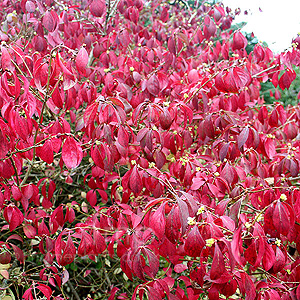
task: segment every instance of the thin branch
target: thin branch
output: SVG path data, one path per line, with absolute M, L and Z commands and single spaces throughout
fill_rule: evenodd
M 74 296 L 77 300 L 81 300 L 79 295 L 75 289 L 71 281 L 69 281 L 67 282 Z

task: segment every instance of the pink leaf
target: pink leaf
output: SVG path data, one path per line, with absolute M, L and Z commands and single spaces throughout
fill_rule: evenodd
M 245 261 L 243 257 L 242 259 L 241 253 L 243 250 L 242 246 L 241 231 L 241 227 L 234 233 L 233 238 L 231 244 L 231 248 L 233 255 L 238 263 L 243 266 L 245 265 Z
M 93 16 L 97 17 L 101 17 L 104 13 L 106 8 L 105 1 L 101 0 L 93 0 L 90 6 L 90 11 Z
M 49 11 L 47 10 L 45 13 L 45 14 L 43 18 L 43 25 L 49 32 L 53 32 L 55 29 L 57 25 L 57 23 L 55 19 L 53 14 Z
M 83 157 L 83 155 L 81 147 L 79 143 L 73 138 L 68 136 L 66 139 L 62 148 L 62 158 L 65 164 L 68 169 L 76 168 L 80 163 Z
M 79 72 L 83 75 L 87 74 L 86 73 L 86 65 L 87 67 L 89 57 L 87 52 L 85 48 L 83 46 L 79 51 L 76 58 L 76 66 Z
M 183 264 L 178 264 L 174 266 L 174 271 L 177 273 L 181 273 L 185 271 L 185 270 L 189 268 L 185 265 Z
M 12 65 L 11 57 L 6 47 L 1 46 L 0 48 L 1 50 L 1 61 L 3 71 L 8 70 L 12 72 L 15 70 L 13 63 Z

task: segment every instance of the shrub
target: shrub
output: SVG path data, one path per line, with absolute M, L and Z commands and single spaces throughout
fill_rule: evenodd
M 247 40 L 240 31 L 231 30 L 232 14 L 220 4 L 195 3 L 192 8 L 187 4 L 134 0 L 109 1 L 99 0 L 74 2 L 70 1 L 5 0 L 1 5 L 0 156 L 0 200 L 1 222 L 0 263 L 2 297 L 21 299 L 195 299 L 244 298 L 248 300 L 261 299 L 300 299 L 300 270 L 299 263 L 300 237 L 300 191 L 298 186 L 300 153 L 299 134 L 300 111 L 298 106 L 285 108 L 280 104 L 265 106 L 260 94 L 261 83 L 270 80 L 275 87 L 289 88 L 296 75 L 294 68 L 300 65 L 300 53 L 297 47 L 275 56 L 266 46 L 257 44 L 249 55 L 246 51 Z

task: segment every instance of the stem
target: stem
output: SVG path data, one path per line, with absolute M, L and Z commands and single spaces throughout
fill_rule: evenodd
M 46 92 L 45 97 L 43 101 L 43 104 L 39 118 L 38 125 L 34 137 L 34 141 L 33 145 L 37 144 L 36 143 L 37 138 L 39 130 L 39 126 L 41 125 L 43 117 L 43 115 L 46 105 L 46 103 L 49 97 L 49 88 L 50 82 L 51 70 L 52 56 L 50 56 L 50 60 L 48 68 L 48 76 L 47 81 Z M 22 187 L 26 182 L 30 174 L 35 160 L 36 152 L 36 147 L 34 147 L 33 150 L 33 156 L 32 161 L 27 171 L 21 184 Z
M 74 296 L 77 300 L 80 300 L 79 294 L 77 293 L 72 283 L 70 282 L 72 281 L 68 281 L 68 284 Z
M 18 187 L 20 186 L 19 178 L 17 173 L 17 169 L 14 161 L 11 155 L 9 158 L 13 166 L 15 174 L 16 174 L 16 178 Z
M 252 76 L 254 78 L 256 78 L 260 75 L 264 73 L 277 67 L 278 67 L 278 64 L 274 65 L 266 69 L 259 72 Z

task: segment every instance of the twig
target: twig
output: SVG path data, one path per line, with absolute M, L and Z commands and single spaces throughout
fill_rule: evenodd
M 72 281 L 68 281 L 68 284 L 74 296 L 77 300 L 81 300 L 78 293 L 76 291 L 72 283 L 70 282 Z
M 46 107 L 46 103 L 49 97 L 49 90 L 51 73 L 52 65 L 52 56 L 50 56 L 50 60 L 48 68 L 48 72 L 47 85 L 45 97 L 43 101 L 43 104 L 39 118 L 38 124 L 41 125 L 43 117 L 43 114 Z M 36 148 L 33 148 L 33 156 L 32 161 L 24 177 L 22 183 L 21 181 L 21 186 L 23 186 L 26 182 L 30 174 L 35 160 L 36 152 Z M 39 130 L 39 127 L 37 127 L 34 137 L 34 144 L 33 142 L 34 146 L 36 143 Z

